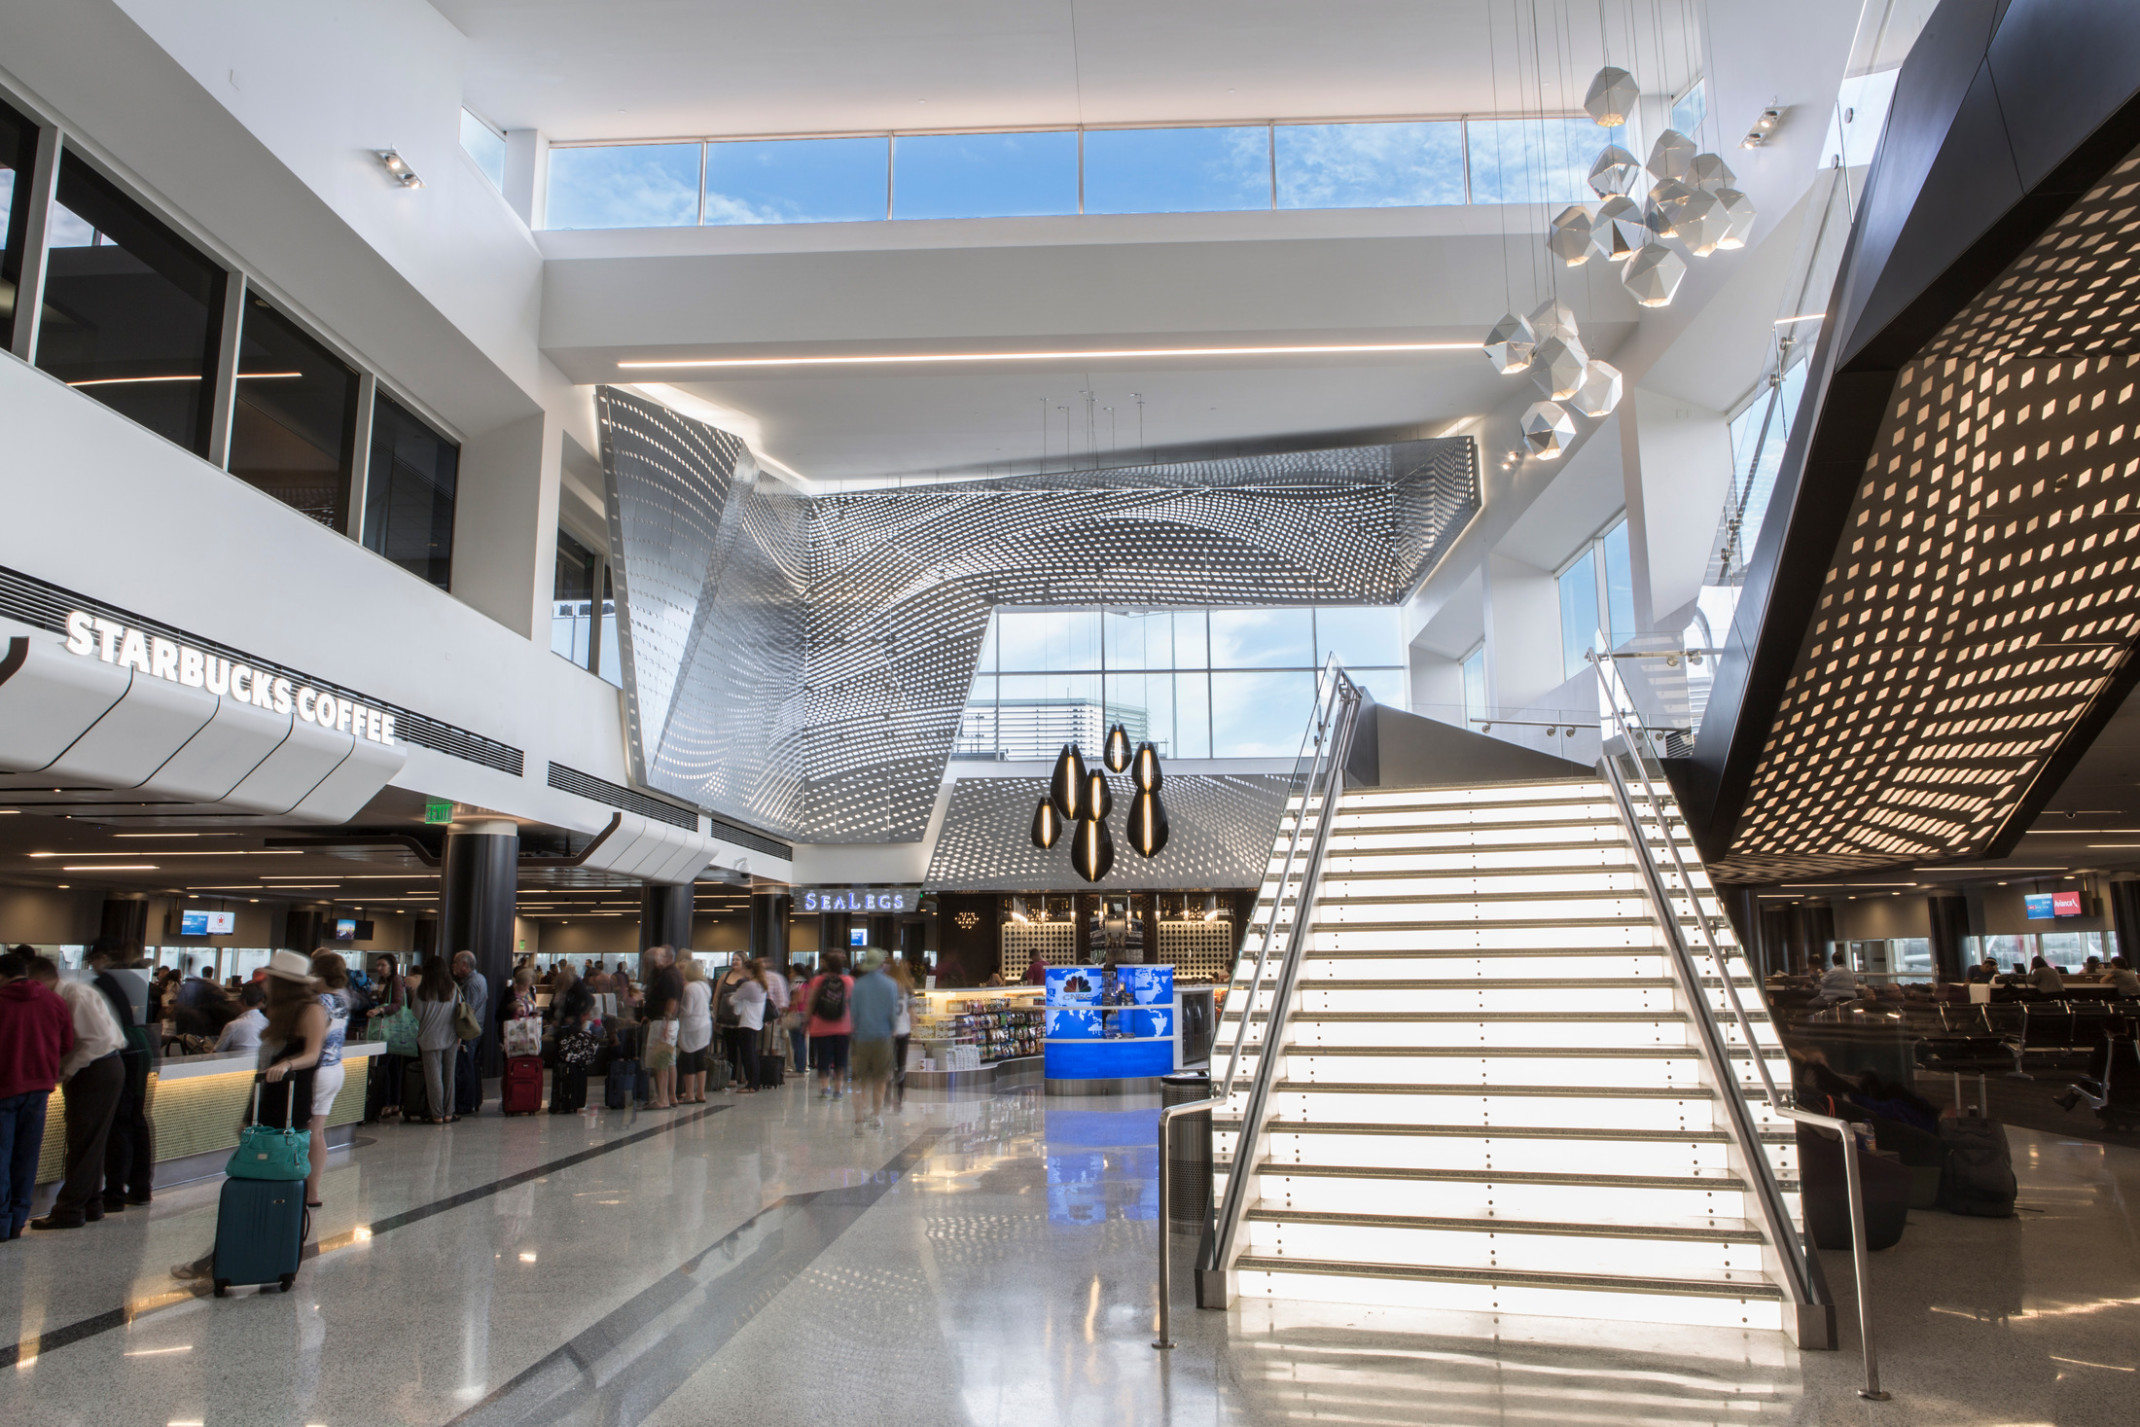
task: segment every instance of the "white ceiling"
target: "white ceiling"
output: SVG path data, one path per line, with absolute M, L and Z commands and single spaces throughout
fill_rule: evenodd
M 1635 48 L 1623 0 L 1600 0 L 1564 7 L 1458 0 L 1225 0 L 786 0 L 609 0 L 432 0 L 471 41 L 466 82 L 469 103 L 499 126 L 539 128 L 560 139 L 1263 118 L 1428 114 L 1576 108 L 1601 56 L 1601 28 L 1621 64 Z M 1648 87 L 1678 86 L 1695 68 L 1686 29 L 1690 0 L 1641 5 L 1637 33 Z M 1545 34 L 1543 65 L 1532 64 L 1531 17 Z

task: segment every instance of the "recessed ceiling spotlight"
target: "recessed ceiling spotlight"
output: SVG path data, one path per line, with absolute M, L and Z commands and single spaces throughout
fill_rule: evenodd
M 378 159 L 390 175 L 404 188 L 421 188 L 425 185 L 395 148 L 390 147 L 374 151 Z

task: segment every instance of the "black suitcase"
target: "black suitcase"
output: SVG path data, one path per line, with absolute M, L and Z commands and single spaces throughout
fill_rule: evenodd
M 407 1058 L 403 1069 L 402 1116 L 405 1122 L 429 1117 L 433 1111 L 428 1100 L 428 1090 L 421 1055 Z
M 620 1055 L 613 1058 L 605 1077 L 605 1106 L 610 1109 L 626 1109 L 631 1105 L 636 1083 L 640 1076 L 639 1063 L 636 1058 L 628 1058 Z
M 785 1059 L 777 1051 L 761 1050 L 758 1066 L 758 1079 L 761 1088 L 774 1088 L 784 1085 L 785 1069 Z
M 1950 1213 L 1982 1217 L 2012 1217 L 2018 1190 L 2011 1158 L 2011 1150 L 2002 1124 L 1977 1115 L 1941 1121 L 1940 1130 L 1947 1152 L 1941 1175 L 1938 1206 Z

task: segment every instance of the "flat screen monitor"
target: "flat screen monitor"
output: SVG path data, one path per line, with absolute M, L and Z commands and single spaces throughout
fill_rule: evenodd
M 229 935 L 234 932 L 235 916 L 234 911 L 214 911 L 202 909 L 186 909 L 181 912 L 180 931 L 181 936 L 212 936 Z
M 2033 920 L 2078 917 L 2084 915 L 2081 894 L 2078 890 L 2025 895 L 2026 918 Z
M 369 920 L 342 918 L 335 922 L 334 939 L 338 941 L 369 941 L 373 939 L 374 923 Z

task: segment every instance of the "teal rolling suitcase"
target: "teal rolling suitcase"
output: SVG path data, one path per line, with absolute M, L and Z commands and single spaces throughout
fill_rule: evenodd
M 283 1293 L 289 1291 L 299 1270 L 308 1224 L 302 1163 L 292 1153 L 263 1168 L 260 1172 L 298 1176 L 277 1178 L 229 1176 L 221 1190 L 211 1278 L 215 1295 L 221 1298 L 231 1286 L 278 1284 Z M 256 1081 L 253 1123 L 241 1137 L 241 1147 L 233 1157 L 234 1164 L 247 1157 L 247 1145 L 258 1135 L 264 1145 L 275 1134 L 258 1125 L 259 1087 Z M 287 1120 L 291 1096 L 284 1096 Z

